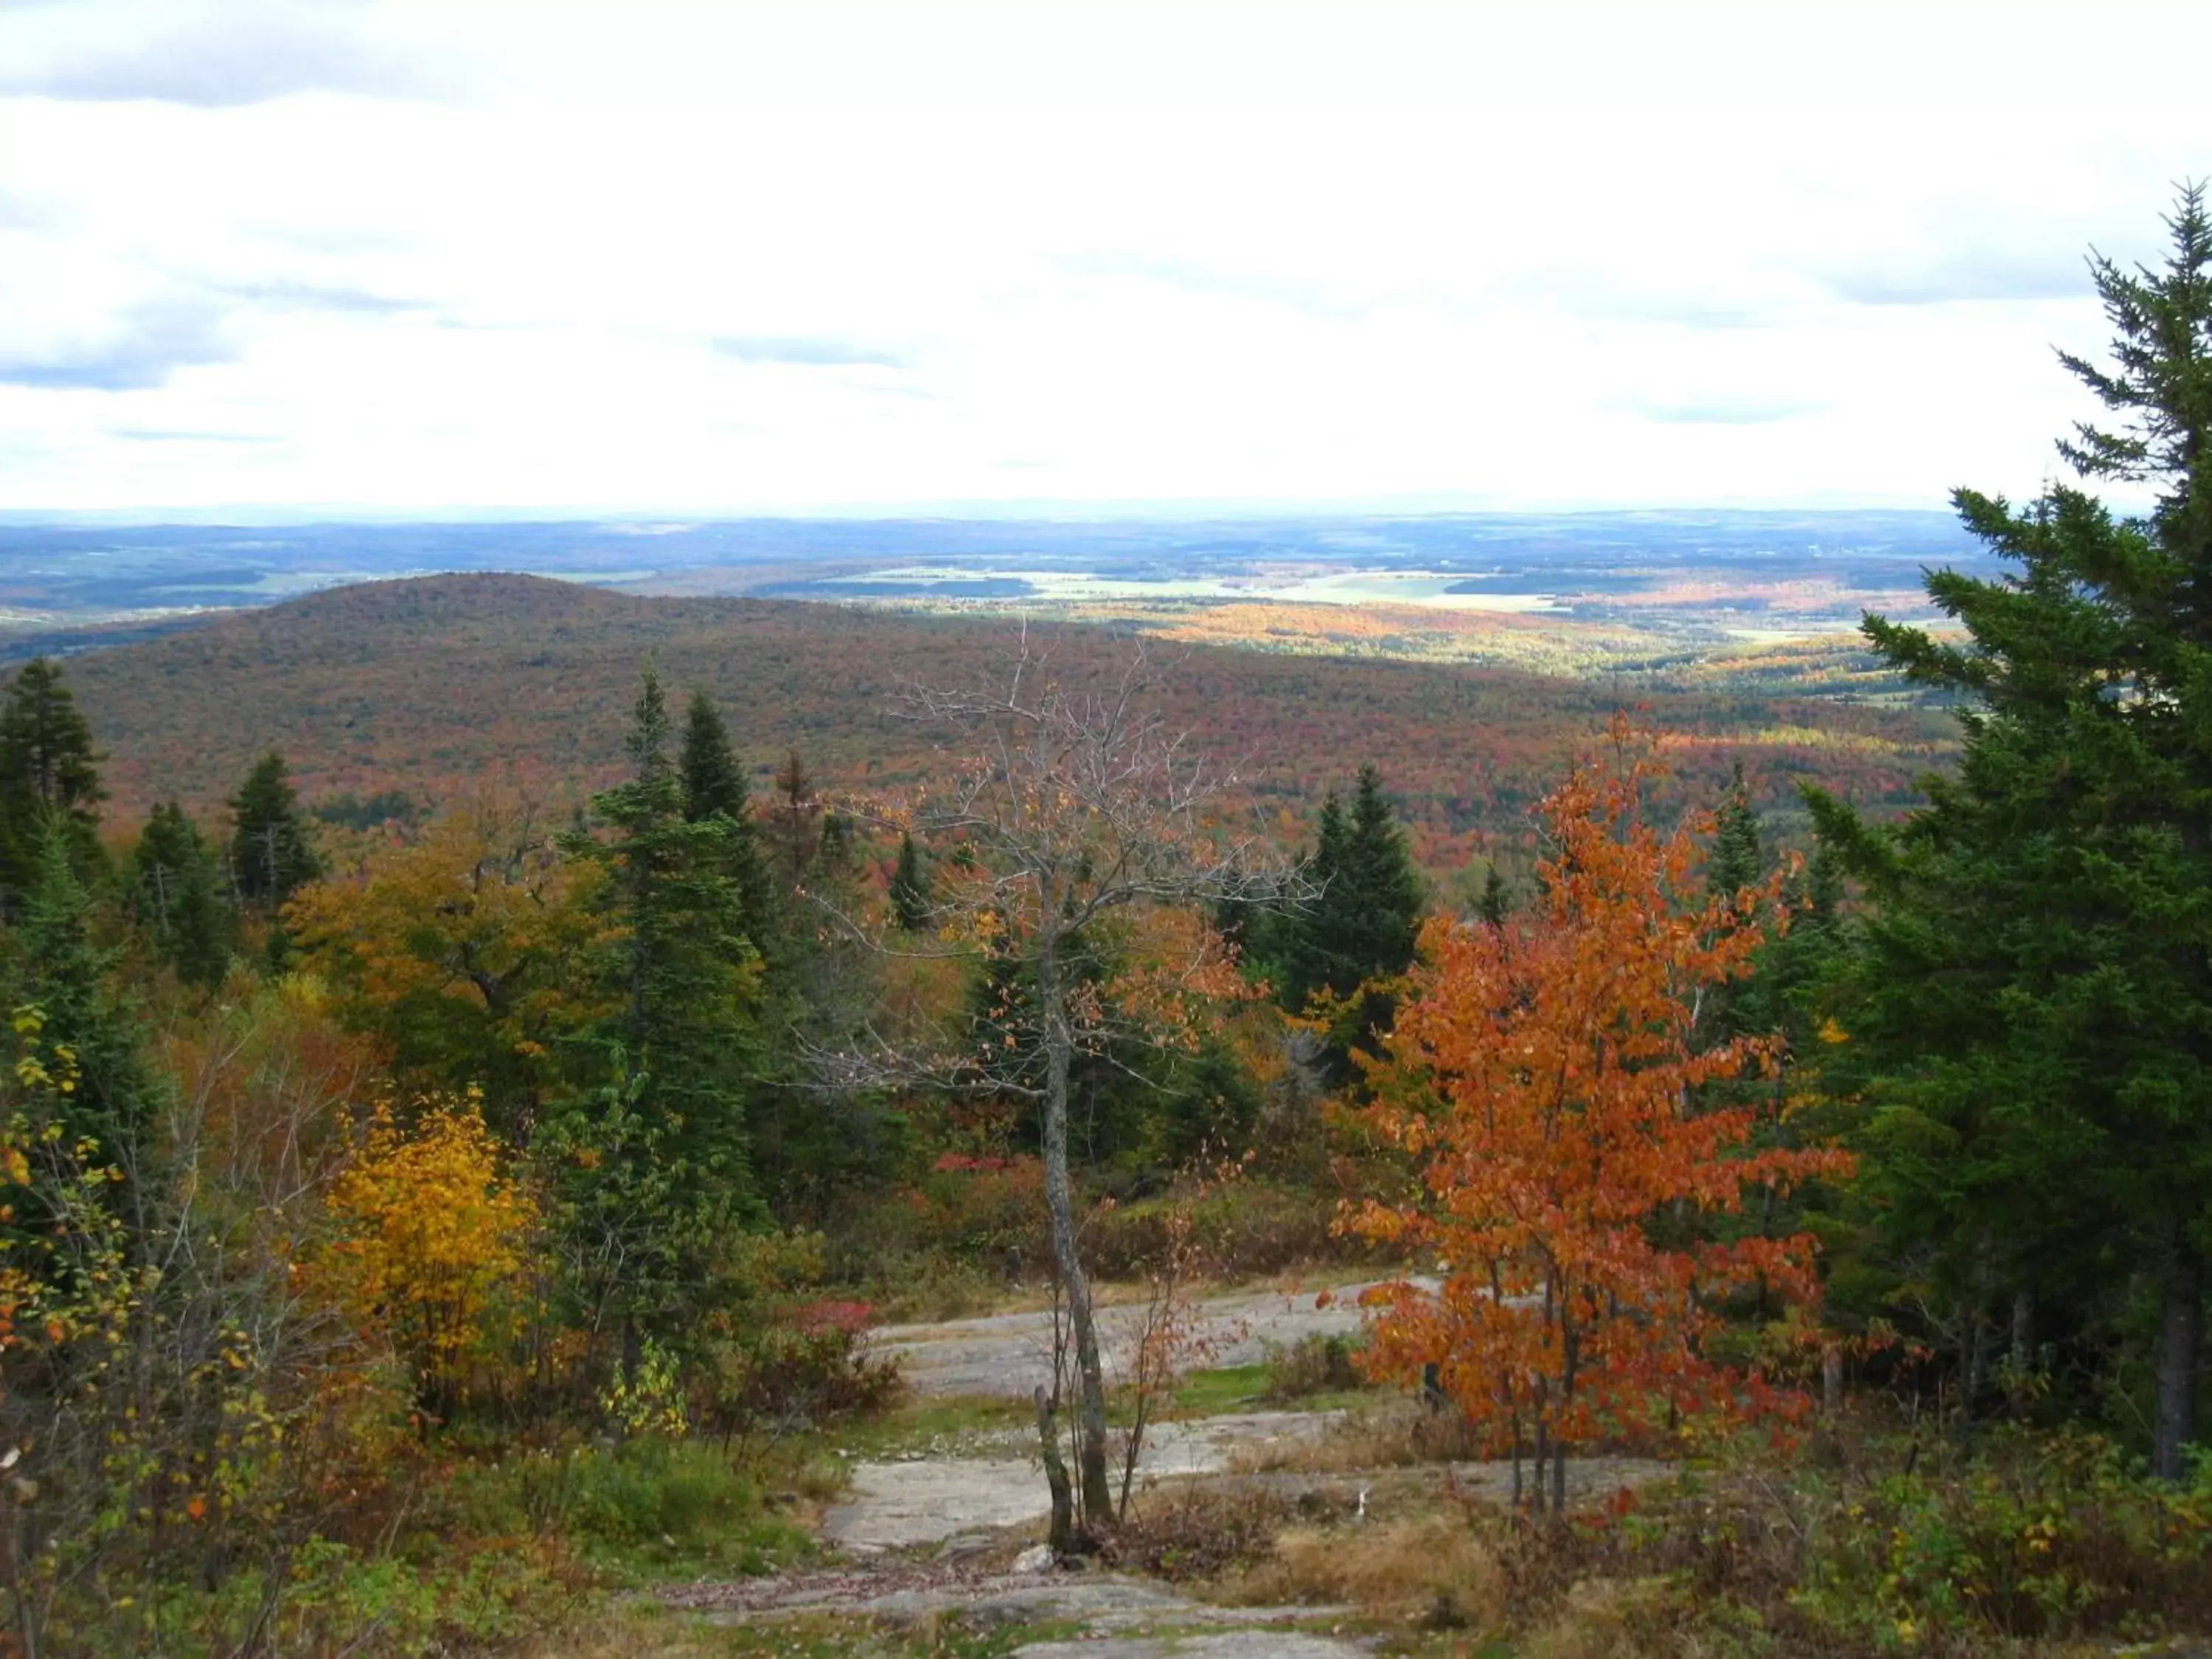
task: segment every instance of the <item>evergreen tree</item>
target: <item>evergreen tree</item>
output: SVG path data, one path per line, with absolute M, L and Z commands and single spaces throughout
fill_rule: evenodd
M 625 745 L 631 776 L 592 799 L 592 814 L 607 834 L 571 837 L 569 852 L 607 867 L 607 902 L 618 939 L 606 965 L 613 1007 L 584 1035 L 592 1081 L 571 1103 L 557 1136 L 590 1155 L 575 1163 L 571 1201 L 579 1215 L 608 1217 L 608 1193 L 658 1193 L 653 1216 L 626 1215 L 623 1224 L 646 1241 L 602 1258 L 586 1240 L 580 1258 L 623 1261 L 619 1280 L 588 1291 L 596 1302 L 617 1304 L 628 1329 L 681 1340 L 711 1295 L 714 1240 L 755 1214 L 746 1148 L 746 1085 L 759 1060 L 753 1012 L 757 956 L 746 935 L 736 882 L 729 872 L 733 822 L 721 811 L 695 823 L 687 817 L 684 775 L 668 752 L 672 727 L 658 676 L 647 670 Z
M 1706 861 L 1705 886 L 1710 896 L 1731 897 L 1759 882 L 1764 872 L 1764 860 L 1757 818 L 1750 800 L 1741 760 L 1734 764 L 1731 783 L 1717 813 L 1714 841 Z
M 70 857 L 81 876 L 95 869 L 100 854 L 96 835 L 99 802 L 106 797 L 96 766 L 105 757 L 95 750 L 91 730 L 55 664 L 36 657 L 17 672 L 0 707 L 0 902 L 22 896 L 37 878 L 39 858 L 50 820 L 62 825 Z
M 850 877 L 854 868 L 854 835 L 851 821 L 843 814 L 834 811 L 823 813 L 817 852 L 817 868 L 833 881 Z
M 2085 425 L 2060 450 L 2082 476 L 2153 485 L 2158 495 L 2148 519 L 2119 520 L 2081 488 L 2057 484 L 2024 511 L 1966 489 L 1954 498 L 1968 527 L 2017 568 L 1996 580 L 1936 572 L 1929 596 L 1966 634 L 1959 644 L 1870 617 L 1865 630 L 1880 654 L 1917 681 L 1967 696 L 1959 775 L 1929 781 L 1929 804 L 1892 830 L 1866 828 L 1834 801 L 1815 798 L 1816 815 L 1874 901 L 1847 1027 L 1865 1101 L 1869 1183 L 1893 1253 L 1948 1300 L 1970 1396 L 1988 1370 L 1984 1333 L 1998 1321 L 2107 1344 L 2127 1330 L 2108 1287 L 2139 1285 L 2154 1308 L 2153 1468 L 2178 1477 L 2196 1427 L 2212 1190 L 2212 219 L 2196 187 L 2183 191 L 2164 268 L 2130 272 L 2100 257 L 2091 269 L 2115 335 L 2113 369 L 2063 359 L 2122 422 L 2115 432 Z
M 1513 908 L 1506 884 L 1494 860 L 1487 868 L 1482 891 L 1477 907 L 1477 913 L 1480 920 L 1492 927 L 1502 927 Z
M 731 746 L 726 726 L 714 702 L 703 690 L 695 690 L 690 699 L 678 760 L 687 822 L 700 823 L 720 812 L 735 823 L 746 821 L 749 814 L 748 782 Z
M 896 861 L 889 885 L 889 896 L 896 925 L 904 932 L 916 932 L 929 925 L 932 901 L 930 884 L 911 833 L 902 833 Z
M 1328 907 L 1334 893 L 1340 896 L 1350 879 L 1346 873 L 1348 834 L 1340 797 L 1333 787 L 1324 797 L 1315 848 L 1304 864 L 1304 874 L 1316 896 L 1269 929 L 1280 965 L 1277 988 L 1283 1007 L 1294 1013 L 1302 1010 L 1315 994 L 1341 980 L 1350 966 L 1331 951 Z
M 775 823 L 787 883 L 794 890 L 802 884 L 820 847 L 819 806 L 814 797 L 814 781 L 799 750 L 793 746 L 775 774 Z
M 1333 792 L 1324 803 L 1317 846 L 1307 872 L 1319 895 L 1285 927 L 1283 994 L 1287 1007 L 1301 1008 L 1323 991 L 1346 1003 L 1334 1034 L 1334 1059 L 1340 1075 L 1348 1073 L 1348 1049 L 1369 1047 L 1389 1023 L 1395 1002 L 1386 992 L 1361 992 L 1367 982 L 1402 974 L 1413 960 L 1424 901 L 1423 885 L 1375 767 L 1366 765 L 1359 772 L 1351 811 L 1347 816 Z
M 775 888 L 752 814 L 747 775 L 732 750 L 726 725 L 714 703 L 703 690 L 696 690 L 690 699 L 678 759 L 686 821 L 696 824 L 720 817 L 728 826 L 725 839 L 727 871 L 735 884 L 743 908 L 746 933 L 761 951 L 770 951 L 777 911 Z
M 34 1006 L 44 1017 L 41 1040 L 47 1050 L 66 1049 L 75 1057 L 76 1085 L 61 1097 L 66 1103 L 61 1130 L 70 1138 L 88 1137 L 99 1143 L 103 1158 L 129 1166 L 152 1119 L 157 1091 L 137 1043 L 137 1022 L 110 988 L 115 954 L 94 941 L 92 898 L 73 866 L 71 839 L 64 824 L 53 822 L 35 852 L 34 872 L 14 932 L 9 1006 Z
M 1354 891 L 1361 902 L 1361 931 L 1354 936 L 1365 961 L 1372 964 L 1369 977 L 1401 974 L 1413 961 L 1425 899 L 1424 884 L 1412 860 L 1406 834 L 1382 790 L 1378 770 L 1370 763 L 1359 769 L 1351 817 L 1348 853 Z
M 219 982 L 226 971 L 235 940 L 235 918 L 222 890 L 220 873 L 212 848 L 173 799 L 155 808 L 131 856 L 128 876 L 128 902 L 161 960 L 169 964 L 186 983 L 205 987 Z
M 273 749 L 262 755 L 229 803 L 235 823 L 230 848 L 231 876 L 235 889 L 243 902 L 276 911 L 301 886 L 320 877 L 322 871 L 283 756 Z
M 1766 871 L 1756 815 L 1751 805 L 1741 762 L 1734 765 L 1730 784 L 1716 813 L 1713 841 L 1705 858 L 1705 886 L 1708 897 L 1734 903 L 1745 890 L 1759 885 Z M 1756 969 L 1749 979 L 1723 981 L 1706 988 L 1698 1024 L 1705 1040 L 1716 1045 L 1778 1029 L 1780 1011 L 1770 995 L 1766 975 Z M 1753 959 L 1760 967 L 1769 963 L 1776 941 L 1770 941 Z

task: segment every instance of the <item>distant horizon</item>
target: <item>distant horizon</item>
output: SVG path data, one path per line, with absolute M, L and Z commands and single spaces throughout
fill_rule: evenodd
M 1358 519 L 1484 519 L 1767 517 L 1918 516 L 1957 521 L 1951 505 L 1873 501 L 1675 502 L 1559 506 L 1447 505 L 1359 501 L 1299 502 L 1232 498 L 1194 498 L 1178 501 L 960 501 L 772 507 L 679 508 L 581 505 L 562 507 L 440 505 L 417 507 L 378 507 L 351 504 L 233 503 L 210 507 L 0 508 L 0 525 L 14 527 L 210 528 L 303 528 L 319 526 L 640 524 L 655 526 L 793 522 L 1186 522 Z

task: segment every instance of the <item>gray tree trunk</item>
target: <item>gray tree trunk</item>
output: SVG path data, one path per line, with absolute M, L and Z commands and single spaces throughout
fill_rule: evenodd
M 1048 1545 L 1055 1557 L 1066 1556 L 1073 1541 L 1073 1510 L 1069 1476 L 1060 1448 L 1056 1413 L 1042 1384 L 1034 1389 L 1033 1399 L 1036 1413 L 1042 1455 L 1047 1476 L 1051 1505 Z
M 2195 1438 L 2195 1405 L 2202 1344 L 2204 1265 L 2202 1255 L 2188 1242 L 2177 1224 L 2163 1286 L 2161 1333 L 2157 1366 L 2157 1402 L 2152 1473 L 2161 1480 L 2179 1480 L 2186 1475 L 2186 1449 Z
M 1079 1395 L 1075 1419 L 1078 1476 L 1085 1525 L 1103 1528 L 1112 1524 L 1103 1370 L 1086 1274 L 1081 1262 L 1068 1163 L 1068 1091 L 1073 1041 L 1053 921 L 1058 896 L 1048 887 L 1042 893 L 1044 921 L 1040 937 L 1037 965 L 1048 1067 L 1044 1128 L 1045 1194 L 1055 1261 L 1067 1303 L 1075 1343 Z

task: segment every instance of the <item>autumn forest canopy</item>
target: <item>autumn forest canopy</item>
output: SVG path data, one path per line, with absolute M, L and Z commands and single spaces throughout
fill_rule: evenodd
M 1194 1365 L 1163 1344 L 1121 1365 L 1097 1314 L 1128 1284 L 1170 1310 L 1193 1281 L 1289 1275 L 1368 1286 L 1328 1386 L 1401 1405 L 1443 1461 L 1510 1465 L 1495 1536 L 1518 1620 L 1552 1616 L 1583 1582 L 1650 1583 L 1648 1618 L 1686 1645 L 1734 1621 L 1748 1652 L 1985 1651 L 2212 1629 L 2212 1465 L 2204 1413 L 2212 1158 L 2212 215 L 2185 190 L 2157 268 L 2092 264 L 2112 350 L 2063 359 L 2106 411 L 2060 444 L 2071 479 L 2022 504 L 1962 489 L 1954 505 L 2001 574 L 1929 573 L 1932 629 L 1867 617 L 1882 696 L 1618 688 L 1504 669 L 1268 654 L 1146 633 L 733 599 L 641 599 L 514 574 L 367 583 L 114 650 L 21 665 L 0 701 L 0 1524 L 9 1655 L 493 1652 L 653 1573 L 738 1577 L 808 1556 L 790 1468 L 901 1409 L 902 1377 L 867 1329 L 1036 1300 L 1060 1342 L 1014 1420 L 1050 1486 L 1054 1555 L 1134 1560 L 1131 1446 Z M 1676 1495 L 1571 1516 L 1576 1471 L 1601 1457 L 1664 1461 Z

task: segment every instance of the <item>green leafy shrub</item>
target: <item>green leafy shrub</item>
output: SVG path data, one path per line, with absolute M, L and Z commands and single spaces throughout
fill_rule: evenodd
M 1368 1386 L 1353 1359 L 1360 1343 L 1353 1335 L 1311 1333 L 1288 1346 L 1270 1341 L 1262 1343 L 1267 1355 L 1267 1383 L 1263 1396 L 1271 1402 L 1289 1402 L 1326 1394 L 1353 1390 Z
M 1667 1640 L 1641 1651 L 1723 1650 L 1746 1627 L 1763 1631 L 1766 1650 L 1795 1654 L 1975 1656 L 2055 1643 L 2150 1639 L 2167 1633 L 2212 1632 L 2212 1460 L 2200 1460 L 2190 1486 L 2154 1482 L 2102 1437 L 2073 1433 L 2040 1437 L 1998 1433 L 1964 1468 L 1925 1468 L 1894 1437 L 1849 1443 L 1826 1471 L 1801 1456 L 1735 1448 L 1712 1470 L 1579 1513 L 1567 1527 L 1503 1524 L 1498 1550 L 1515 1622 L 1540 1632 L 1559 1620 L 1573 1625 L 1578 1587 L 1639 1584 L 1639 1620 Z
M 538 1538 L 573 1549 L 587 1565 L 625 1577 L 655 1576 L 678 1569 L 757 1575 L 811 1553 L 811 1541 L 769 1503 L 756 1473 L 741 1460 L 707 1443 L 652 1436 L 617 1444 L 573 1444 L 517 1454 L 494 1462 L 457 1468 L 447 1487 L 426 1503 L 425 1537 Z
M 1797 1604 L 1822 1623 L 1871 1637 L 1918 1641 L 1984 1631 L 2025 1639 L 2095 1635 L 2148 1636 L 2163 1628 L 2212 1629 L 2212 1458 L 2199 1457 L 2193 1482 L 2185 1487 L 2149 1480 L 2102 1437 L 2071 1433 L 2039 1438 L 2005 1436 L 1966 1473 L 1949 1480 L 1899 1474 L 1831 1503 L 1814 1537 Z
M 821 1301 L 781 1309 L 775 1320 L 742 1336 L 719 1342 L 712 1350 L 699 1389 L 701 1425 L 725 1437 L 768 1426 L 795 1427 L 878 1413 L 892 1404 L 903 1387 L 896 1359 L 870 1356 L 863 1340 L 872 1311 L 869 1304 L 848 1301 Z

